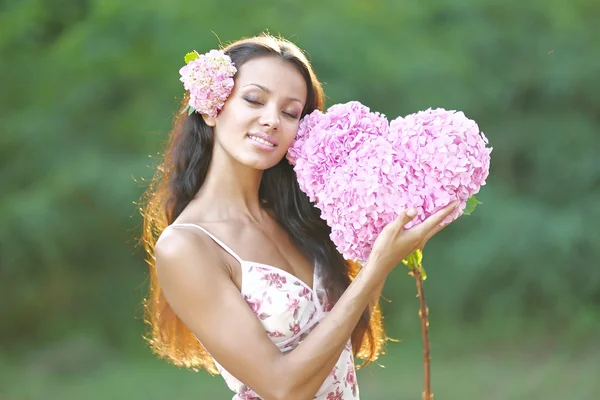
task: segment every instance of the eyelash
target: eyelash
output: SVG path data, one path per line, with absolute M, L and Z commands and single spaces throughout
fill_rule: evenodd
M 262 103 L 258 102 L 258 101 L 246 98 L 244 98 L 244 100 L 251 104 L 256 105 L 262 105 Z M 297 115 L 285 112 L 283 112 L 285 115 L 293 119 L 298 119 L 298 117 Z

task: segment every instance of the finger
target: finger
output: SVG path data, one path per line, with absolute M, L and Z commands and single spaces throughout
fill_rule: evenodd
M 401 229 L 417 215 L 417 211 L 411 208 L 406 210 L 405 210 L 400 213 L 396 220 L 398 224 L 398 228 Z
M 427 235 L 431 231 L 437 226 L 449 215 L 455 210 L 459 203 L 459 201 L 455 201 L 449 205 L 427 218 L 421 225 L 422 232 L 427 232 Z
M 447 224 L 435 226 L 430 232 L 426 234 L 425 239 L 420 243 L 419 248 L 419 249 L 423 250 L 423 249 L 429 240 L 438 233 L 450 224 L 451 223 L 447 223 Z
M 432 237 L 448 226 L 451 223 L 446 223 L 448 224 L 440 225 L 436 225 L 426 236 L 425 241 L 427 241 Z

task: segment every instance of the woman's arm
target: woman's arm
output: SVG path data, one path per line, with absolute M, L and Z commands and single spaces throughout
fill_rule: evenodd
M 372 300 L 373 294 L 382 284 L 389 273 L 398 262 L 412 251 L 428 232 L 427 226 L 438 223 L 448 214 L 438 215 L 439 221 L 427 221 L 412 229 L 404 231 L 402 227 L 411 219 L 404 214 L 385 228 L 377 240 L 370 259 L 333 308 L 310 334 L 292 351 L 284 354 L 272 343 L 259 320 L 241 296 L 211 240 L 205 237 L 183 231 L 167 231 L 157 244 L 155 253 L 158 277 L 166 298 L 177 315 L 196 336 L 220 365 L 266 400 L 312 399 L 334 366 L 362 313 Z
M 266 400 L 312 399 L 334 366 L 375 289 L 388 274 L 381 268 L 372 268 L 372 272 L 362 271 L 319 325 L 291 352 L 284 354 L 276 347 L 267 335 L 263 326 L 244 300 L 229 275 L 213 244 L 193 233 L 181 231 L 170 231 L 162 237 L 156 247 L 156 263 L 159 280 L 167 300 L 175 312 L 212 355 L 224 368 Z

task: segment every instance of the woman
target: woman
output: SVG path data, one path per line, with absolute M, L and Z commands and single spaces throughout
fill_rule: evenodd
M 415 215 L 413 210 L 405 211 L 379 235 L 368 261 L 360 271 L 342 258 L 329 238 L 330 230 L 308 198 L 299 188 L 292 168 L 285 157 L 303 116 L 324 106 L 322 88 L 304 54 L 291 42 L 266 36 L 237 41 L 222 50 L 235 67 L 234 86 L 219 109 L 204 113 L 188 108 L 193 88 L 187 93 L 171 134 L 164 161 L 146 195 L 144 239 L 151 268 L 150 294 L 146 304 L 147 317 L 152 330 L 149 340 L 155 352 L 176 364 L 221 373 L 237 399 L 357 399 L 359 395 L 355 374 L 354 355 L 372 362 L 381 351 L 384 338 L 377 301 L 386 277 L 399 262 L 440 230 L 439 224 L 454 208 L 449 206 L 413 229 L 403 231 L 403 226 Z

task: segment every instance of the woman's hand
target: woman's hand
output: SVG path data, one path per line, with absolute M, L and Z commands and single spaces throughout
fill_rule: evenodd
M 374 264 L 381 265 L 390 271 L 411 253 L 424 247 L 428 240 L 444 228 L 440 224 L 447 216 L 451 214 L 459 203 L 456 201 L 434 214 L 418 225 L 407 230 L 403 227 L 416 216 L 416 211 L 412 209 L 406 210 L 400 213 L 398 217 L 384 228 L 377 238 L 375 242 L 367 264 Z

